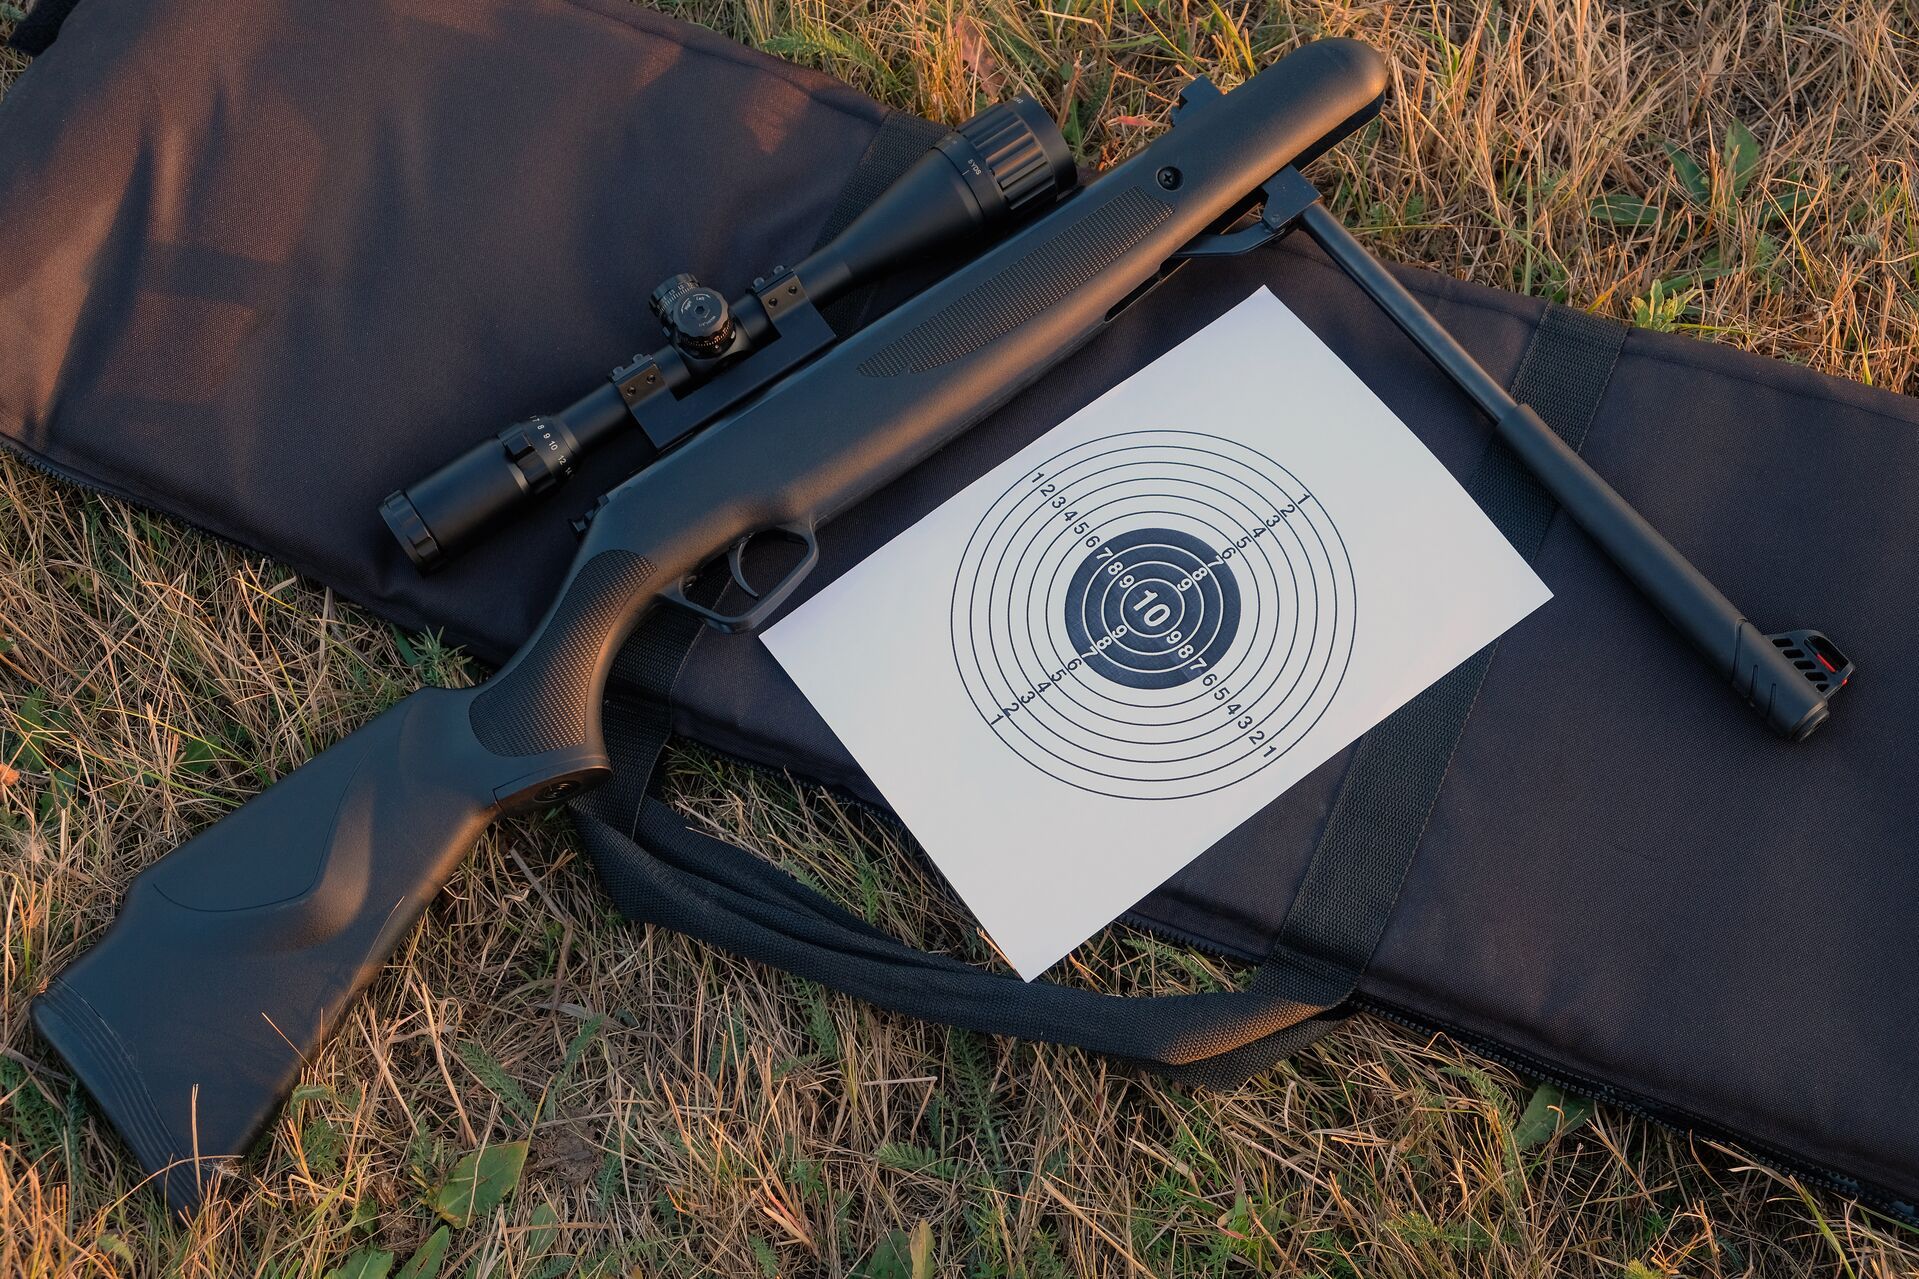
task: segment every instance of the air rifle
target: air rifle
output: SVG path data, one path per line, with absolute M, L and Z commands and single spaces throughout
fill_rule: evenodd
M 1225 95 L 1202 80 L 1185 90 L 1171 131 L 1070 197 L 1065 149 L 1042 112 L 1019 105 L 952 135 L 829 248 L 733 304 L 683 279 L 659 295 L 671 347 L 633 361 L 572 409 L 507 431 L 385 504 L 387 522 L 423 565 L 457 551 L 501 514 L 563 481 L 580 451 L 631 421 L 647 432 L 661 455 L 602 499 L 552 605 L 527 643 L 482 686 L 415 692 L 135 878 L 116 924 L 34 1002 L 34 1019 L 178 1210 L 197 1205 L 214 1164 L 246 1149 L 282 1103 L 301 1067 L 486 827 L 499 816 L 552 804 L 608 778 L 598 707 L 619 646 L 653 608 L 684 608 L 723 630 L 750 630 L 774 611 L 817 561 L 816 528 L 902 474 L 1064 359 L 1185 260 L 1247 251 L 1301 226 L 1483 407 L 1546 488 L 1780 733 L 1798 738 L 1817 726 L 1848 667 L 1822 635 L 1762 635 L 1537 418 L 1505 393 L 1322 208 L 1298 169 L 1376 114 L 1387 76 L 1380 58 L 1358 42 L 1328 39 L 1304 47 Z M 819 301 L 933 246 L 981 246 L 1018 223 L 1025 224 L 869 326 L 842 341 L 816 323 Z M 687 597 L 686 580 L 722 555 L 754 603 L 731 615 Z M 790 568 L 765 590 L 748 583 L 741 555 L 761 538 L 791 542 Z M 1805 669 L 1786 653 L 1812 653 L 1836 669 Z

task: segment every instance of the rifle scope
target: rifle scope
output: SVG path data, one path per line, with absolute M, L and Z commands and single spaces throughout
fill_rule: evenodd
M 668 344 L 613 371 L 610 380 L 562 411 L 516 423 L 383 501 L 380 514 L 417 569 L 431 572 L 515 509 L 565 482 L 581 455 L 632 421 L 642 429 L 657 456 L 836 340 L 818 308 L 918 258 L 963 249 L 976 252 L 1074 188 L 1078 174 L 1056 122 L 1030 97 L 1024 95 L 986 110 L 942 138 L 836 237 L 790 270 L 779 268 L 734 302 L 687 274 L 672 276 L 653 292 L 650 307 L 668 335 Z

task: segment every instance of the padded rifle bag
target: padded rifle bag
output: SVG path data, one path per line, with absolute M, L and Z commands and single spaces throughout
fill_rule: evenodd
M 1078 1044 L 1206 1081 L 1243 1080 L 1358 1010 L 1453 1036 L 1520 1069 L 1672 1125 L 1731 1138 L 1769 1162 L 1907 1217 L 1919 1199 L 1919 990 L 1912 973 L 1919 806 L 1910 739 L 1918 719 L 1919 403 L 1738 352 L 1415 271 L 1402 277 L 1432 311 L 1712 579 L 1771 629 L 1818 622 L 1862 672 L 1812 741 L 1784 744 L 1727 694 L 1386 319 L 1309 247 L 1291 242 L 1245 258 L 1191 264 L 1062 368 L 891 488 L 826 527 L 814 591 L 962 486 L 1253 291 L 1268 284 L 1406 421 L 1538 570 L 1554 600 L 1288 792 L 1134 908 L 1131 920 L 1168 937 L 1259 964 L 1245 991 L 1132 1000 L 1017 979 L 904 947 L 748 854 L 688 830 L 648 789 L 668 734 L 881 800 L 760 643 L 663 617 L 629 643 L 606 711 L 617 781 L 575 806 L 581 838 L 620 909 L 911 1013 L 990 1031 Z M 566 520 L 636 462 L 616 446 L 589 461 L 564 494 L 429 579 L 416 574 L 375 514 L 383 496 L 509 422 L 567 403 L 656 334 L 645 299 L 665 275 L 690 270 L 728 294 L 828 237 L 942 132 L 815 75 L 616 0 L 369 0 L 348 7 L 284 0 L 38 0 L 13 38 L 40 54 L 0 105 L 0 439 L 35 465 L 254 547 L 407 628 L 435 628 L 497 662 L 529 631 L 574 552 Z M 834 314 L 855 326 L 871 296 Z

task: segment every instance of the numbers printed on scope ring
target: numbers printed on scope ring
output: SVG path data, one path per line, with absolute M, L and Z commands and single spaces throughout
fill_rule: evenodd
M 1333 520 L 1303 481 L 1275 461 L 1237 441 L 1196 431 L 1144 430 L 1109 435 L 1068 448 L 1028 472 L 995 499 L 968 540 L 956 577 L 950 618 L 954 658 L 968 696 L 990 730 L 1031 765 L 1070 785 L 1119 798 L 1174 799 L 1216 791 L 1253 775 L 1292 749 L 1332 703 L 1351 656 L 1357 613 L 1352 565 Z

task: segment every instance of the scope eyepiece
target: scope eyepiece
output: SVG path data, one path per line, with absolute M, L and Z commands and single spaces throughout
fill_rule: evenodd
M 413 564 L 423 572 L 431 572 L 478 534 L 501 511 L 553 488 L 569 475 L 580 445 L 564 420 L 545 415 L 512 425 L 416 484 L 391 494 L 381 503 L 380 515 Z
M 444 559 L 445 554 L 405 490 L 396 490 L 385 498 L 378 509 L 381 517 L 414 566 L 423 573 L 437 568 Z

